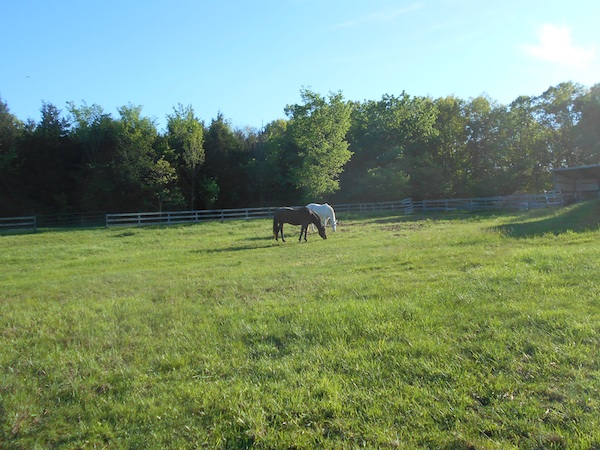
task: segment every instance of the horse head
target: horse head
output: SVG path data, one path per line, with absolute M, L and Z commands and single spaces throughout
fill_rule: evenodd
M 327 233 L 325 231 L 325 227 L 322 227 L 320 223 L 319 222 L 319 226 L 317 228 L 319 231 L 319 237 L 320 235 L 323 239 L 327 239 Z
M 320 237 L 324 238 L 322 239 L 327 239 L 325 227 L 321 224 L 320 219 L 316 222 L 314 222 L 317 227 Z
M 310 218 L 310 223 L 314 224 L 317 227 L 320 237 L 324 239 L 327 239 L 325 227 L 322 223 L 320 216 L 315 212 L 307 207 L 304 207 L 304 209 L 308 214 Z

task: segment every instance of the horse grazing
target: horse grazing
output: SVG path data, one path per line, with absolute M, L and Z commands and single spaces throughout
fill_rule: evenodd
M 301 229 L 299 239 L 300 243 L 304 232 L 304 240 L 307 241 L 306 235 L 309 224 L 313 224 L 317 227 L 319 234 L 323 239 L 327 239 L 325 228 L 322 226 L 320 217 L 315 213 L 306 207 L 296 208 L 285 207 L 275 210 L 273 224 L 273 231 L 275 239 L 278 240 L 279 233 L 281 233 L 282 242 L 285 242 L 283 231 L 283 226 L 285 222 L 294 225 L 301 225 Z
M 313 211 L 320 217 L 322 226 L 326 227 L 328 222 L 331 222 L 332 231 L 336 231 L 337 222 L 334 210 L 331 206 L 326 203 L 324 204 L 311 203 L 305 206 Z M 312 229 L 314 232 L 314 227 Z

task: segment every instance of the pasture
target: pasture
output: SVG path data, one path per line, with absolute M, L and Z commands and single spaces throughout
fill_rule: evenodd
M 308 242 L 274 242 L 271 220 L 216 222 L 164 228 L 124 228 L 50 231 L 0 236 L 0 449 L 55 448 L 279 448 L 600 449 L 600 206 L 594 202 L 559 209 L 514 213 L 340 216 L 336 234 L 328 230 L 327 241 L 309 233 Z M 299 227 L 287 226 L 290 238 Z

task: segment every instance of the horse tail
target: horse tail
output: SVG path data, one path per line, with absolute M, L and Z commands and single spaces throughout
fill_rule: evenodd
M 278 230 L 278 223 L 276 217 L 274 217 L 273 222 L 273 234 L 275 239 L 277 240 Z

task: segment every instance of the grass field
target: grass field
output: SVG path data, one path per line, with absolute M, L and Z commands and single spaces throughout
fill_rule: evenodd
M 560 209 L 515 213 L 342 216 L 338 230 L 323 241 L 314 233 L 302 245 L 297 242 L 298 227 L 286 226 L 289 242 L 274 242 L 268 220 L 220 222 L 164 228 L 121 228 L 40 232 L 0 236 L 0 449 L 66 448 L 279 448 L 600 449 L 600 205 L 595 201 Z

